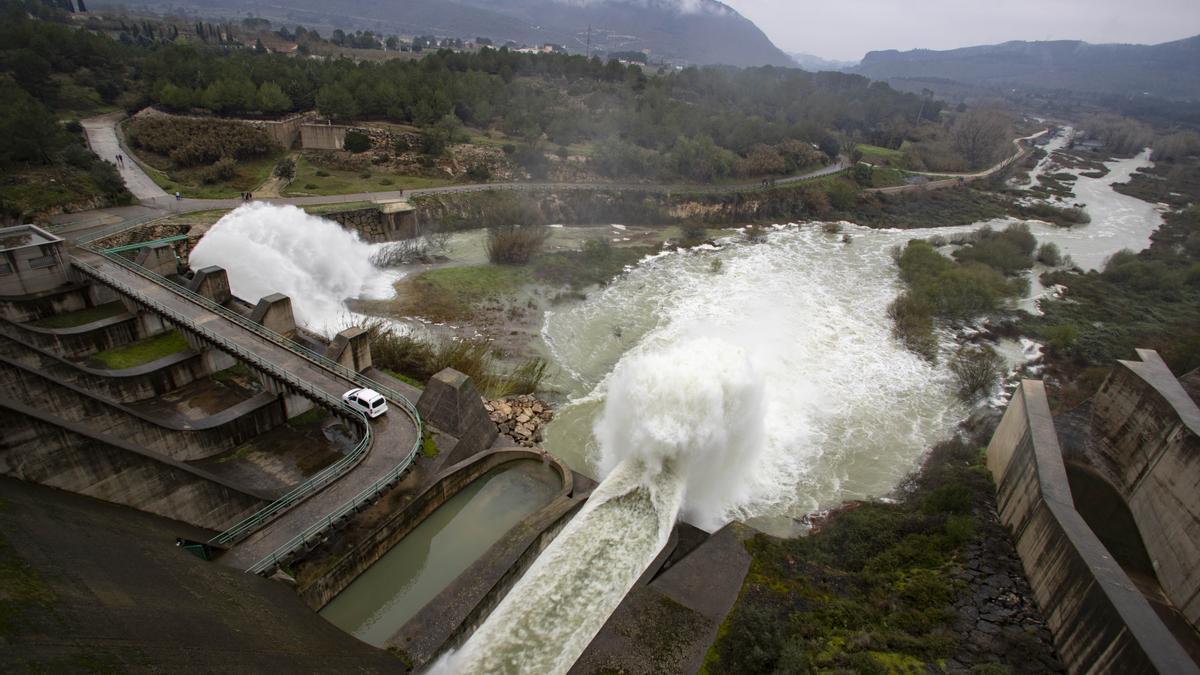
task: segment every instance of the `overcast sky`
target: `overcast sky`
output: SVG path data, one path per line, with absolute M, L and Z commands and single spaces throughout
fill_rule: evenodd
M 1080 39 L 1090 42 L 1158 43 L 1200 34 L 1200 0 L 723 0 L 757 24 L 783 51 L 807 53 L 830 59 L 857 60 L 871 50 L 925 48 L 942 49 L 1015 40 Z

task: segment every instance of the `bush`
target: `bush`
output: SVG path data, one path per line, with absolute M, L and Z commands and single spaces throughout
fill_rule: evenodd
M 384 178 L 379 181 L 379 185 L 384 186 L 390 186 L 394 185 L 394 181 L 390 178 Z
M 704 242 L 707 237 L 707 229 L 703 224 L 695 223 L 689 223 L 682 226 L 681 231 L 682 243 L 686 246 L 693 246 Z
M 1037 260 L 1044 265 L 1051 267 L 1056 267 L 1063 263 L 1058 246 L 1051 242 L 1046 242 L 1039 247 L 1037 253 Z
M 210 184 L 228 181 L 236 176 L 237 164 L 232 158 L 223 158 L 204 169 L 201 173 L 201 179 L 205 184 Z
M 478 164 L 474 164 L 467 169 L 466 176 L 473 181 L 480 182 L 484 182 L 490 179 L 491 175 L 490 169 L 484 164 L 480 163 Z
M 966 403 L 988 394 L 999 377 L 1002 360 L 990 346 L 975 347 L 964 345 L 955 353 L 949 365 L 957 380 L 959 397 Z
M 141 117 L 133 120 L 128 124 L 127 133 L 130 143 L 136 148 L 144 149 L 156 154 L 168 157 L 175 166 L 181 168 L 210 164 L 224 158 L 243 160 L 265 156 L 277 147 L 263 130 L 243 123 L 223 120 L 196 119 L 165 117 Z
M 907 348 L 931 362 L 935 360 L 937 355 L 937 344 L 933 328 L 934 309 L 927 303 L 915 298 L 910 292 L 905 292 L 889 305 L 888 314 L 893 322 L 893 333 Z
M 372 146 L 370 137 L 364 132 L 355 129 L 347 132 L 344 141 L 343 148 L 353 153 L 361 153 L 367 151 Z
M 276 165 L 273 172 L 275 176 L 287 181 L 292 180 L 295 176 L 295 161 L 290 158 L 285 158 Z
M 541 225 L 498 225 L 489 228 L 487 246 L 488 260 L 496 264 L 523 265 L 528 263 L 531 258 L 539 252 L 550 234 L 549 229 Z
M 317 169 L 319 170 L 316 170 L 314 175 L 318 177 L 326 177 L 330 176 L 329 172 L 321 169 Z

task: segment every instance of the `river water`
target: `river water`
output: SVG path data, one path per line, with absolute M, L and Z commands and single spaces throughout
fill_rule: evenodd
M 431 514 L 319 612 L 327 620 L 369 644 L 381 647 L 413 616 L 520 520 L 550 501 L 560 488 L 558 473 L 537 461 L 516 461 L 496 468 L 469 484 Z
M 555 369 L 552 383 L 568 398 L 546 431 L 545 447 L 582 473 L 605 479 L 590 501 L 539 558 L 467 644 L 437 667 L 450 672 L 565 672 L 663 545 L 678 516 L 711 530 L 735 518 L 785 537 L 803 532 L 805 516 L 849 500 L 884 496 L 917 467 L 928 447 L 950 436 L 968 411 L 955 397 L 946 358 L 955 347 L 953 334 L 942 335 L 942 357 L 934 366 L 908 352 L 893 338 L 886 308 L 901 290 L 891 251 L 912 238 L 963 233 L 979 226 L 899 231 L 843 225 L 843 233 L 827 233 L 819 223 L 778 225 L 763 244 L 735 243 L 652 256 L 583 302 L 548 312 L 541 334 Z M 389 280 L 368 264 L 370 248 L 301 214 L 243 206 L 217 224 L 193 254 L 193 262 L 225 265 L 239 297 L 281 291 L 291 294 L 298 318 L 317 324 L 340 311 L 341 298 L 378 293 Z M 1146 154 L 1110 164 L 1105 179 L 1079 178 L 1074 189 L 1093 221 L 1071 230 L 1030 222 L 1038 241 L 1053 241 L 1080 266 L 1093 270 L 1119 248 L 1143 249 L 1162 218 L 1153 207 L 1109 188 L 1148 162 Z M 393 628 L 375 628 L 391 610 L 385 602 L 340 622 L 372 642 Z M 1035 284 L 1025 306 L 1034 310 L 1042 289 Z M 409 616 L 424 601 L 396 601 Z M 244 245 L 266 248 L 264 265 Z M 987 223 L 1002 228 L 1009 219 Z

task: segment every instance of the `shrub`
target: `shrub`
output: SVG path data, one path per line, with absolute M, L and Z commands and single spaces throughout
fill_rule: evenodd
M 365 180 L 371 178 L 371 174 L 369 171 L 359 172 L 358 177 Z
M 314 175 L 318 177 L 328 177 L 330 174 L 326 171 L 322 169 L 317 169 L 319 170 L 316 170 Z
M 243 123 L 223 120 L 195 119 L 164 117 L 143 117 L 132 120 L 127 127 L 128 138 L 133 146 L 160 155 L 168 157 L 175 166 L 183 168 L 209 164 L 223 158 L 242 160 L 265 156 L 276 146 L 263 130 Z
M 1037 260 L 1044 265 L 1051 267 L 1056 267 L 1063 263 L 1058 246 L 1051 242 L 1046 242 L 1039 247 L 1037 253 Z
M 958 382 L 958 393 L 961 399 L 968 402 L 990 392 L 1000 373 L 1002 361 L 992 348 L 988 346 L 975 347 L 971 346 L 963 346 L 955 353 L 949 365 Z
M 487 246 L 488 259 L 493 263 L 499 264 L 522 265 L 527 264 L 531 258 L 539 252 L 550 234 L 549 229 L 541 225 L 498 225 L 489 228 Z
M 840 234 L 843 230 L 841 223 L 837 222 L 827 222 L 822 224 L 822 230 L 827 234 Z
M 81 124 L 78 120 L 72 119 L 64 123 L 63 127 L 67 132 L 75 135 L 79 135 L 83 133 L 83 128 Z
M 292 180 L 295 176 L 295 161 L 291 158 L 285 158 L 278 163 L 274 169 L 274 175 L 286 181 Z
M 201 173 L 201 179 L 204 183 L 209 184 L 217 183 L 230 180 L 236 176 L 237 164 L 232 158 L 224 158 L 217 161 L 205 169 Z
M 379 181 L 379 185 L 384 186 L 389 186 L 394 185 L 394 181 L 390 178 L 384 178 Z
M 689 223 L 682 226 L 681 231 L 682 243 L 687 246 L 693 246 L 701 243 L 707 238 L 707 229 L 703 224 L 695 223 Z
M 915 298 L 910 292 L 905 292 L 889 305 L 888 314 L 893 322 L 893 333 L 908 349 L 932 362 L 937 358 L 937 344 L 933 328 L 933 308 L 927 303 Z
M 371 146 L 371 139 L 366 133 L 359 130 L 349 130 L 345 137 L 343 147 L 344 149 L 353 153 L 361 153 L 367 151 Z
M 478 182 L 483 182 L 489 180 L 491 176 L 490 170 L 486 164 L 478 163 L 469 167 L 466 173 L 467 177 L 472 180 Z
M 319 187 L 317 184 L 311 183 L 307 183 L 304 185 L 304 189 L 310 189 L 308 190 L 316 189 Z

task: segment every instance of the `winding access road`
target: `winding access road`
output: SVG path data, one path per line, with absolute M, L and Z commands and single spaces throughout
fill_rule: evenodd
M 122 117 L 119 112 L 81 120 L 90 146 L 98 156 L 115 164 L 115 156 L 119 153 L 125 157 L 124 165 L 118 168 L 129 189 L 140 202 L 138 206 L 108 208 L 50 217 L 55 233 L 69 239 L 99 236 L 158 218 L 201 211 L 235 208 L 244 203 L 242 199 L 178 199 L 162 190 L 144 170 L 134 154 L 122 143 L 116 127 Z M 528 191 L 634 191 L 673 194 L 694 192 L 731 193 L 763 189 L 762 182 L 717 185 L 586 182 L 497 182 L 327 196 L 279 197 L 255 200 L 272 204 L 305 206 L 380 200 L 397 200 L 430 195 L 466 193 L 493 190 Z M 849 161 L 841 156 L 838 162 L 803 174 L 774 179 L 773 185 L 780 186 L 835 174 L 849 167 Z
M 372 420 L 372 444 L 364 458 L 335 481 L 281 514 L 237 544 L 219 559 L 223 563 L 245 570 L 269 555 L 295 536 L 356 496 L 403 461 L 418 440 L 416 426 L 401 410 L 394 409 L 388 414 Z M 224 339 L 266 360 L 300 380 L 337 399 L 346 391 L 359 385 L 329 369 L 319 366 L 294 351 L 268 339 L 101 255 L 85 250 L 74 251 L 74 257 L 99 272 L 102 276 L 132 292 L 134 296 L 150 301 L 186 319 L 194 331 Z

